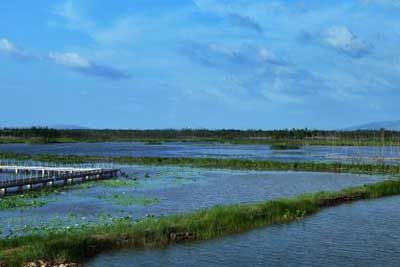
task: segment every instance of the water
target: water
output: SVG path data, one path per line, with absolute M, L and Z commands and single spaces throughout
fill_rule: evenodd
M 338 190 L 352 186 L 378 182 L 386 177 L 348 174 L 295 172 L 271 172 L 247 171 L 210 170 L 175 167 L 164 167 L 131 166 L 122 169 L 139 180 L 133 184 L 120 187 L 107 187 L 99 185 L 77 190 L 66 191 L 41 198 L 49 203 L 45 206 L 20 210 L 14 210 L 0 211 L 0 231 L 2 236 L 13 235 L 22 235 L 45 228 L 80 225 L 90 223 L 104 223 L 116 218 L 130 217 L 134 219 L 139 219 L 151 214 L 157 216 L 189 212 L 219 204 L 248 203 L 283 197 L 291 197 L 302 193 L 329 190 Z M 147 206 L 134 204 L 125 206 L 108 201 L 102 197 L 110 197 L 123 195 L 132 198 L 158 199 L 157 202 Z
M 227 266 L 243 267 L 252 266 L 266 266 L 305 267 L 316 266 L 334 267 L 338 266 L 351 267 L 399 266 L 400 242 L 400 212 L 400 196 L 378 200 L 357 202 L 328 209 L 304 220 L 286 225 L 278 225 L 220 239 L 172 246 L 165 249 L 134 251 L 127 251 L 111 252 L 100 255 L 85 265 L 90 267 L 101 266 L 129 266 L 136 267 L 175 266 L 200 267 Z
M 33 154 L 46 153 L 62 155 L 85 155 L 108 156 L 156 157 L 201 157 L 226 158 L 289 161 L 307 161 L 330 162 L 334 161 L 359 162 L 380 162 L 383 156 L 386 162 L 400 162 L 400 147 L 369 147 L 319 146 L 306 146 L 300 149 L 290 150 L 271 150 L 270 145 L 239 145 L 208 143 L 165 143 L 161 145 L 146 145 L 142 143 L 132 142 L 113 142 L 111 143 L 74 143 L 52 144 L 0 144 L 0 151 L 27 153 Z
M 289 197 L 308 192 L 338 190 L 352 186 L 378 182 L 387 177 L 347 174 L 294 172 L 275 172 L 212 170 L 176 167 L 125 166 L 123 171 L 137 178 L 137 182 L 121 187 L 109 187 L 100 185 L 68 191 L 61 189 L 61 194 L 54 194 L 36 199 L 49 202 L 41 207 L 0 211 L 0 237 L 23 235 L 55 229 L 76 227 L 84 224 L 107 223 L 119 218 L 140 219 L 150 214 L 158 216 L 189 212 L 219 204 L 248 203 L 283 197 Z M 88 266 L 326 266 L 397 266 L 400 227 L 396 223 L 400 218 L 398 211 L 400 197 L 374 201 L 365 201 L 326 210 L 301 222 L 267 228 L 225 238 L 201 243 L 190 243 L 159 250 L 110 252 L 99 256 L 90 262 Z M 396 162 L 397 152 L 392 148 L 364 147 L 332 147 L 308 146 L 298 150 L 273 151 L 266 145 L 243 145 L 170 143 L 152 146 L 136 143 L 74 143 L 37 145 L 15 144 L 0 145 L 0 150 L 35 154 L 40 153 L 112 156 L 125 156 L 204 157 L 291 161 L 314 161 L 375 162 L 383 153 L 389 163 Z M 123 205 L 111 202 L 101 197 L 111 197 L 118 195 L 158 200 L 150 205 L 133 204 Z M 0 173 L 0 180 L 8 177 Z

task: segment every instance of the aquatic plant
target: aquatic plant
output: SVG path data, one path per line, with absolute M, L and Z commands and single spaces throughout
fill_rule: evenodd
M 161 141 L 157 140 L 147 140 L 147 141 L 143 143 L 146 145 L 162 145 L 163 143 Z
M 192 213 L 158 218 L 149 218 L 139 221 L 133 221 L 129 219 L 122 219 L 107 225 L 85 225 L 81 227 L 57 232 L 50 231 L 34 235 L 0 240 L 0 265 L 7 266 L 20 266 L 27 262 L 35 261 L 39 259 L 54 262 L 62 261 L 82 262 L 104 250 L 128 247 L 133 248 L 146 248 L 163 246 L 183 241 L 211 239 L 256 228 L 279 223 L 287 223 L 315 213 L 324 208 L 363 199 L 372 199 L 400 194 L 400 180 L 396 179 L 357 187 L 350 188 L 335 192 L 322 192 L 302 195 L 292 198 L 272 200 L 254 204 L 239 204 L 227 206 L 217 206 Z
M 68 191 L 86 189 L 90 188 L 94 186 L 111 187 L 117 188 L 118 187 L 133 187 L 138 185 L 138 181 L 131 179 L 119 179 L 115 178 L 107 180 L 94 181 L 66 186 L 60 187 L 61 186 L 48 187 L 42 190 L 30 191 L 26 192 L 22 195 L 12 195 L 0 198 L 0 211 L 15 209 L 24 209 L 28 208 L 41 207 L 46 205 L 53 200 L 47 198 L 43 198 L 43 197 L 54 194 L 58 194 L 63 191 Z
M 272 150 L 296 150 L 301 149 L 301 145 L 295 144 L 286 144 L 282 143 L 284 144 L 272 144 L 271 147 Z
M 13 197 L 1 198 L 0 199 L 0 211 L 12 209 L 22 209 L 36 207 L 40 207 L 48 204 L 49 201 L 34 199 L 28 199 L 22 196 L 11 196 Z
M 113 178 L 113 179 L 102 180 L 98 181 L 91 181 L 75 185 L 66 188 L 73 189 L 85 189 L 90 188 L 94 186 L 108 187 L 112 187 L 116 188 L 121 187 L 133 187 L 138 185 L 138 180 L 134 179 Z
M 53 200 L 49 199 L 44 199 L 45 196 L 52 194 L 58 194 L 59 192 L 57 188 L 52 189 L 47 189 L 39 191 L 31 191 L 27 192 L 22 195 L 13 195 L 5 197 L 0 198 L 0 211 L 8 210 L 13 209 L 23 209 L 28 208 L 41 207 L 46 205 Z

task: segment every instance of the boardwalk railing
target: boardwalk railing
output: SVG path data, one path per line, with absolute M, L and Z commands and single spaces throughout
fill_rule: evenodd
M 0 165 L 0 173 L 4 173 L 8 176 L 1 178 L 0 176 L 0 197 L 5 195 L 11 192 L 18 193 L 38 188 L 50 187 L 54 185 L 65 185 L 93 180 L 109 179 L 117 176 L 119 172 L 119 169 L 113 168 L 109 168 L 105 169 L 101 168 L 85 168 L 82 166 L 67 167 L 69 166 L 43 166 L 11 165 Z M 11 175 L 7 175 L 7 174 L 11 173 Z

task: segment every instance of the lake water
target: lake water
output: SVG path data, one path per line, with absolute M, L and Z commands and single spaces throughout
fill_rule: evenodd
M 0 211 L 0 237 L 31 234 L 47 230 L 70 228 L 86 224 L 107 223 L 119 218 L 139 219 L 150 215 L 159 216 L 189 212 L 219 204 L 248 203 L 283 197 L 289 197 L 308 192 L 335 190 L 381 181 L 387 177 L 349 174 L 326 173 L 214 170 L 176 167 L 124 166 L 122 171 L 137 179 L 134 183 L 132 179 L 128 185 L 116 187 L 99 184 L 72 190 L 60 189 L 60 193 L 38 198 L 48 203 L 41 207 Z M 103 253 L 90 262 L 88 266 L 283 266 L 398 266 L 400 218 L 400 196 L 376 201 L 364 201 L 328 209 L 299 222 L 271 227 L 211 241 L 184 244 L 162 249 L 143 251 L 124 251 Z M 0 144 L 0 151 L 6 151 L 36 154 L 40 153 L 111 156 L 195 157 L 234 158 L 261 160 L 330 162 L 334 161 L 353 162 L 374 162 L 383 154 L 390 163 L 397 162 L 398 152 L 395 148 L 361 147 L 330 147 L 308 146 L 298 150 L 272 150 L 268 145 L 241 145 L 169 143 L 153 146 L 136 143 L 74 143 L 66 144 L 28 145 L 24 144 Z M 122 204 L 111 201 L 115 195 L 131 198 L 154 200 L 147 205 L 140 203 Z M 0 179 L 7 179 L 9 174 L 0 174 Z
M 181 244 L 162 249 L 151 250 L 108 252 L 97 257 L 84 266 L 90 267 L 105 266 L 111 267 L 116 266 L 148 267 L 169 266 L 204 267 L 230 266 L 241 267 L 263 266 L 307 267 L 337 267 L 371 267 L 382 266 L 391 267 L 399 266 L 400 245 L 400 197 L 393 197 L 384 199 L 369 201 L 362 201 L 327 209 L 303 220 L 286 225 L 278 225 L 224 238 L 209 241 Z
M 111 143 L 74 143 L 52 144 L 0 144 L 0 151 L 18 152 L 35 154 L 44 153 L 63 155 L 69 154 L 80 155 L 113 156 L 152 157 L 196 157 L 229 158 L 263 160 L 294 161 L 307 161 L 330 162 L 334 161 L 357 162 L 379 162 L 384 158 L 386 162 L 400 162 L 400 147 L 356 147 L 334 146 L 330 147 L 326 146 L 305 146 L 300 149 L 290 150 L 272 150 L 269 145 L 238 145 L 211 143 L 165 143 L 161 145 L 146 145 L 142 143 L 132 142 L 113 142 Z
M 24 235 L 45 228 L 71 227 L 91 223 L 106 223 L 113 219 L 128 217 L 135 219 L 139 219 L 149 215 L 157 216 L 189 212 L 219 204 L 248 203 L 283 197 L 289 197 L 308 192 L 313 192 L 327 190 L 338 190 L 348 187 L 377 182 L 385 178 L 380 176 L 328 173 L 239 171 L 195 169 L 189 168 L 169 167 L 128 166 L 122 170 L 132 176 L 137 177 L 137 181 L 131 184 L 119 187 L 107 187 L 100 184 L 90 187 L 67 191 L 60 189 L 61 193 L 39 198 L 48 202 L 45 206 L 34 208 L 0 211 L 0 227 L 1 235 Z M 111 200 L 116 196 L 122 196 L 129 199 L 149 199 L 158 201 L 149 205 L 133 204 L 124 205 Z

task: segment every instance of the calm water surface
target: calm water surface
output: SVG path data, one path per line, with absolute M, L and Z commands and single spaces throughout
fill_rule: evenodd
M 148 157 L 203 157 L 226 158 L 251 159 L 264 160 L 295 161 L 353 161 L 357 162 L 364 161 L 368 162 L 375 161 L 380 161 L 383 155 L 387 162 L 399 162 L 400 154 L 400 147 L 357 147 L 342 147 L 306 146 L 300 149 L 294 150 L 271 150 L 270 145 L 238 145 L 211 143 L 165 143 L 161 145 L 146 145 L 142 143 L 128 142 L 114 142 L 112 143 L 77 143 L 55 144 L 0 144 L 0 151 L 5 151 L 27 153 L 35 154 L 40 153 L 47 153 L 63 155 L 67 154 L 82 155 L 117 156 Z
M 392 267 L 399 266 L 400 245 L 400 197 L 393 197 L 384 199 L 369 201 L 362 201 L 327 209 L 313 216 L 300 221 L 286 225 L 274 226 L 216 240 L 178 245 L 163 249 L 140 251 L 127 251 L 111 252 L 100 255 L 86 265 L 91 267 L 104 266 L 144 266 L 148 267 L 165 266 L 207 267 L 228 266 L 242 267 L 259 266 L 274 266 L 303 267 L 316 266 L 334 267 L 338 266 L 347 267 L 374 267 L 379 266 Z

